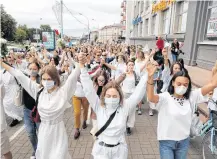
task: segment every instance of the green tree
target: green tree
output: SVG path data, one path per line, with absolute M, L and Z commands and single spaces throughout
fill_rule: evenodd
M 27 36 L 27 35 L 26 31 L 21 28 L 18 27 L 16 31 L 16 33 L 15 38 L 17 42 L 21 42 L 22 44 L 23 40 L 26 40 Z
M 41 32 L 42 31 L 52 31 L 51 27 L 49 26 L 51 25 L 43 24 L 45 25 L 40 25 Z
M 13 40 L 14 40 L 16 31 L 16 24 L 17 24 L 14 18 L 9 14 L 8 15 L 4 9 L 3 5 L 1 4 L 0 10 L 1 12 L 1 33 L 3 38 L 10 41 Z

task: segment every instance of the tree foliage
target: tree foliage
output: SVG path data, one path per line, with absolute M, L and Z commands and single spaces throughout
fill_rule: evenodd
M 41 32 L 42 31 L 52 31 L 51 27 L 49 26 L 51 25 L 43 24 L 45 25 L 40 25 Z
M 27 35 L 26 31 L 22 28 L 18 27 L 16 31 L 16 33 L 15 38 L 17 42 L 23 42 L 23 40 L 26 40 L 27 36 Z
M 9 14 L 8 15 L 4 9 L 3 5 L 1 3 L 1 8 L 0 6 L 1 10 L 1 33 L 3 38 L 10 41 L 13 40 L 14 40 L 16 31 L 16 24 L 17 24 L 14 18 Z

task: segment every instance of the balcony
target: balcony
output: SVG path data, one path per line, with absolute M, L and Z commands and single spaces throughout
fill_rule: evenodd
M 122 30 L 126 30 L 126 26 L 122 26 Z
M 121 16 L 124 16 L 124 13 L 121 13 Z
M 126 16 L 123 16 L 123 19 L 121 20 L 126 21 Z
M 121 3 L 121 8 L 124 8 L 124 2 Z

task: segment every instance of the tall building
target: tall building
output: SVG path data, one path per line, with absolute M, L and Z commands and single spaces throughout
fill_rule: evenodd
M 130 32 L 129 40 L 126 39 L 129 44 L 139 45 L 143 45 L 143 46 L 147 44 L 149 48 L 154 48 L 156 43 L 156 36 L 160 35 L 171 43 L 175 37 L 180 42 L 184 43 L 182 49 L 185 53 L 182 57 L 188 65 L 197 65 L 202 68 L 211 69 L 216 61 L 217 59 L 217 1 L 213 0 L 202 1 L 172 0 L 142 0 L 138 1 L 126 1 L 126 7 L 128 2 L 133 4 L 127 7 L 126 12 L 127 16 L 125 20 L 131 22 L 132 27 L 126 26 L 126 34 Z
M 106 43 L 108 43 L 117 42 L 121 36 L 122 26 L 121 24 L 112 24 L 114 25 L 105 26 L 99 30 L 99 42 Z

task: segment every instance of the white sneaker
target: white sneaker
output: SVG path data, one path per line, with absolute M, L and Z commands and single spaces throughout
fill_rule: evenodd
M 30 159 L 36 159 L 36 157 L 35 156 L 31 156 Z
M 142 115 L 141 108 L 138 108 L 138 115 Z
M 137 105 L 136 107 L 136 111 L 140 110 L 139 109 Z
M 154 114 L 153 115 L 153 110 L 151 108 L 149 111 L 149 116 L 153 116 Z

